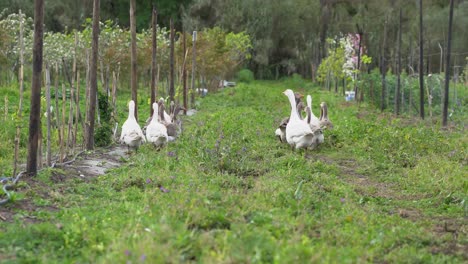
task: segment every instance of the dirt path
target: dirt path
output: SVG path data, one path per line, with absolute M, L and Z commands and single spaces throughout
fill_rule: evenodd
M 388 213 L 391 214 L 396 214 L 402 218 L 428 226 L 428 232 L 433 233 L 437 237 L 446 236 L 446 243 L 442 244 L 434 244 L 432 247 L 432 253 L 442 253 L 462 256 L 463 258 L 468 259 L 468 245 L 465 241 L 468 234 L 468 221 L 467 217 L 463 216 L 451 218 L 440 216 L 431 216 L 426 214 L 418 208 L 407 206 L 403 207 L 397 204 L 400 202 L 417 200 L 427 198 L 426 194 L 417 193 L 409 194 L 404 194 L 400 192 L 398 187 L 395 183 L 382 182 L 372 178 L 371 176 L 364 175 L 358 172 L 359 165 L 356 160 L 350 159 L 337 159 L 321 155 L 312 158 L 322 161 L 327 164 L 336 166 L 340 171 L 340 178 L 352 186 L 356 192 L 363 197 L 370 197 L 376 199 L 385 199 L 391 201 L 395 208 Z
M 73 178 L 79 178 L 85 181 L 96 177 L 105 174 L 107 170 L 117 167 L 127 160 L 128 157 L 126 148 L 118 145 L 107 148 L 99 149 L 91 153 L 84 152 L 76 157 L 74 161 L 68 164 L 56 165 L 54 169 L 51 169 L 51 173 L 50 180 L 55 183 L 65 182 Z M 4 206 L 0 206 L 0 222 L 13 222 L 16 214 L 20 213 L 24 222 L 38 222 L 33 216 L 35 211 L 46 210 L 57 210 L 59 209 L 51 205 L 44 206 L 40 206 L 36 204 L 33 198 L 27 195 L 22 199 L 8 203 Z M 39 197 L 47 199 L 56 186 L 52 186 L 42 180 L 30 177 L 22 177 L 17 184 L 17 188 L 13 191 L 21 193 L 34 193 Z

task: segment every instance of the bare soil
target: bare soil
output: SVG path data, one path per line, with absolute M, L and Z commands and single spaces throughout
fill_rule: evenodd
M 86 181 L 101 175 L 104 175 L 108 169 L 117 167 L 123 163 L 128 156 L 125 147 L 119 146 L 113 146 L 109 148 L 98 149 L 91 153 L 84 152 L 76 157 L 73 161 L 67 164 L 58 164 L 54 167 L 58 170 L 52 170 L 50 180 L 54 183 L 62 183 L 73 178 L 79 178 Z M 0 207 L 0 222 L 12 222 L 19 217 L 25 224 L 39 221 L 33 216 L 36 211 L 50 210 L 51 211 L 58 210 L 58 208 L 49 205 L 45 206 L 40 206 L 34 203 L 34 198 L 41 198 L 46 199 L 50 198 L 50 192 L 62 190 L 53 190 L 51 186 L 36 178 L 23 176 L 17 184 L 15 192 L 25 193 L 25 197 L 16 201 L 8 203 Z

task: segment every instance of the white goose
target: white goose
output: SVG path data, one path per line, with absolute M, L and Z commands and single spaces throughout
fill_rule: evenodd
M 289 121 L 290 117 L 287 117 L 283 119 L 278 127 L 275 132 L 275 134 L 281 142 L 286 142 L 286 127 Z M 301 119 L 303 119 L 302 118 L 301 114 L 304 109 L 304 105 L 296 96 L 297 110 L 298 114 Z
M 333 129 L 333 124 L 328 118 L 328 111 L 327 104 L 324 102 L 323 101 L 320 105 L 321 107 L 320 124 L 320 126 L 324 129 Z
M 138 149 L 142 142 L 145 142 L 145 137 L 140 127 L 135 118 L 134 111 L 135 107 L 135 103 L 132 99 L 129 103 L 129 114 L 127 119 L 124 123 L 122 127 L 122 131 L 120 139 L 120 142 L 126 144 L 128 148 L 133 148 Z
M 314 114 L 312 110 L 312 99 L 311 95 L 307 95 L 306 102 L 307 100 L 306 114 L 307 112 L 307 122 L 311 128 L 311 129 L 314 133 L 314 137 L 312 145 L 310 147 L 314 148 L 318 145 L 324 142 L 324 137 L 323 132 L 321 128 L 320 121 Z
M 165 110 L 165 106 L 163 102 L 159 105 L 159 119 L 162 124 L 166 127 L 168 136 L 168 142 L 173 141 L 176 139 L 177 135 L 177 125 L 172 122 L 171 123 L 171 118 L 169 115 L 169 119 L 166 119 L 165 114 L 166 114 Z
M 167 143 L 168 139 L 167 128 L 162 124 L 158 122 L 158 108 L 159 108 L 157 103 L 153 103 L 152 108 L 153 106 L 153 115 L 149 124 L 146 129 L 146 138 L 148 142 L 152 143 L 158 148 L 162 147 Z
M 315 126 L 320 127 L 320 122 L 319 118 L 317 118 L 314 114 L 312 110 L 312 99 L 311 95 L 307 95 L 307 99 L 306 97 L 307 103 L 307 107 L 311 108 L 310 109 L 310 124 L 314 125 Z
M 170 115 L 163 109 L 161 114 L 160 112 L 160 114 L 165 118 L 160 118 L 159 120 L 161 123 L 164 119 L 166 122 L 170 122 L 172 119 Z M 158 102 L 159 107 L 161 107 L 161 105 L 164 105 L 164 98 L 161 97 Z
M 298 112 L 297 114 L 297 109 L 293 91 L 288 88 L 284 93 L 288 98 L 290 102 L 291 108 L 291 112 L 289 121 L 286 127 L 286 140 L 291 147 L 296 149 L 309 147 L 312 144 L 314 135 L 309 125 L 305 121 L 300 119 Z
M 313 114 L 310 107 L 308 105 L 306 108 L 307 117 L 306 121 L 310 127 L 313 132 L 314 135 L 312 144 L 308 147 L 314 148 L 320 144 L 324 142 L 324 137 L 323 132 L 320 126 L 318 126 L 311 123 Z

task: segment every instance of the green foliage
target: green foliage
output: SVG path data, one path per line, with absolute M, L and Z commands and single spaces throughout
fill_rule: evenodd
M 219 27 L 213 27 L 215 28 L 206 29 L 198 34 L 196 45 L 197 45 L 197 68 L 204 76 L 211 86 L 217 85 L 218 80 L 234 75 L 234 73 L 244 61 L 250 57 L 250 49 L 251 45 L 250 38 L 245 32 L 235 33 L 229 33 Z
M 112 128 L 111 124 L 106 123 L 96 127 L 95 130 L 94 134 L 95 144 L 97 147 L 104 147 L 108 146 L 112 144 Z
M 344 77 L 343 65 L 345 62 L 345 57 L 344 48 L 340 45 L 336 44 L 334 45 L 338 45 L 334 50 L 330 50 L 329 56 L 323 59 L 318 69 L 317 76 L 317 80 L 323 82 L 329 78 L 336 78 L 340 79 Z M 329 40 L 332 41 L 334 40 Z
M 241 69 L 236 75 L 236 77 L 237 81 L 241 82 L 248 83 L 252 82 L 254 80 L 254 76 L 253 72 L 248 69 Z
M 98 102 L 99 112 L 101 120 L 101 125 L 96 127 L 94 135 L 96 147 L 100 147 L 109 146 L 112 142 L 112 127 L 111 120 L 112 108 L 108 101 L 108 97 L 103 93 L 99 91 L 98 94 Z

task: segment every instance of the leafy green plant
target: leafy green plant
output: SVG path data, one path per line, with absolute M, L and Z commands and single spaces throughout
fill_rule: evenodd
M 99 99 L 98 102 L 99 112 L 101 120 L 101 125 L 96 127 L 94 136 L 95 138 L 95 142 L 96 146 L 100 147 L 109 146 L 112 142 L 112 129 L 111 118 L 112 108 L 110 104 L 106 95 L 99 91 L 98 95 Z
M 253 72 L 248 69 L 242 69 L 236 74 L 236 78 L 238 82 L 250 83 L 251 82 L 254 80 L 254 76 Z

